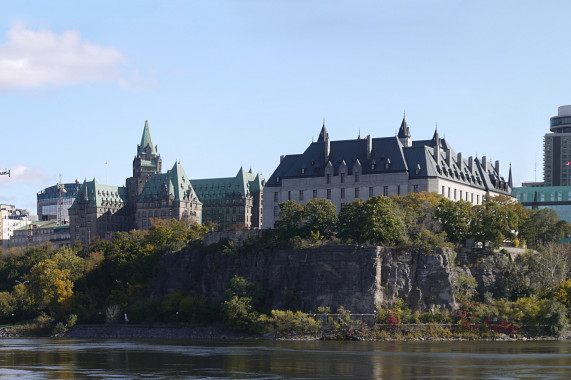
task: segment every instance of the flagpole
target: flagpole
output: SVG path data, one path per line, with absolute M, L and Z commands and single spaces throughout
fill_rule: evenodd
M 106 160 L 105 164 L 106 172 L 106 185 L 108 185 L 108 163 Z

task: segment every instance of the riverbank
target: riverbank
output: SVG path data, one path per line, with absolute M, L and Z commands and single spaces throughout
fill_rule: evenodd
M 256 335 L 232 332 L 224 329 L 220 326 L 190 327 L 184 326 L 177 327 L 169 326 L 121 325 L 78 325 L 61 334 L 54 335 L 59 337 L 98 339 L 188 339 L 211 340 L 234 340 L 239 339 L 260 340 L 331 340 L 320 336 L 302 335 L 292 335 L 282 336 L 275 331 L 264 335 Z M 376 341 L 457 341 L 461 340 L 480 341 L 512 341 L 545 340 L 571 340 L 571 329 L 558 338 L 546 336 L 535 336 L 498 334 L 494 337 L 484 337 L 438 336 L 422 336 L 400 335 L 394 336 L 386 335 L 381 337 L 373 335 L 365 336 L 349 336 L 344 339 L 351 340 Z M 12 338 L 26 336 L 19 333 L 12 327 L 0 328 L 0 338 Z

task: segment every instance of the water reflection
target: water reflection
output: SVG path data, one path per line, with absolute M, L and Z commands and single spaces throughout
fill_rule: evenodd
M 4 339 L 0 341 L 0 378 L 62 379 L 87 377 L 95 379 L 148 378 L 272 379 L 293 378 L 316 379 L 344 378 L 381 379 L 410 378 L 460 378 L 509 379 L 525 377 L 538 378 L 571 378 L 571 342 L 329 342 L 316 341 L 286 342 L 262 341 L 194 341 L 47 339 Z

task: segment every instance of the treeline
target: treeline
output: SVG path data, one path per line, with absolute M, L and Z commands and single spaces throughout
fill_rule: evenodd
M 313 199 L 302 205 L 294 201 L 287 201 L 279 204 L 280 209 L 279 218 L 275 224 L 278 240 L 295 245 L 299 239 L 309 239 L 315 241 L 334 238 L 349 242 L 377 244 L 400 247 L 413 247 L 426 250 L 451 244 L 462 245 L 469 239 L 491 248 L 496 248 L 506 243 L 516 247 L 528 247 L 533 248 L 568 237 L 571 233 L 571 224 L 564 220 L 560 220 L 556 212 L 550 209 L 527 210 L 517 201 L 507 196 L 485 197 L 481 205 L 474 205 L 466 201 L 452 201 L 438 194 L 425 192 L 408 194 L 403 196 L 377 196 L 369 198 L 366 202 L 359 200 L 344 204 L 338 214 L 334 205 L 327 199 Z
M 115 323 L 127 319 L 135 323 L 159 321 L 168 322 L 197 320 L 208 309 L 203 296 L 188 293 L 176 292 L 168 296 L 152 296 L 150 287 L 161 255 L 166 252 L 180 250 L 195 244 L 201 246 L 202 237 L 210 230 L 211 226 L 202 226 L 172 219 L 168 221 L 157 219 L 149 231 L 116 232 L 111 241 L 97 240 L 85 248 L 79 245 L 69 248 L 54 249 L 51 243 L 23 250 L 13 249 L 2 252 L 0 263 L 0 323 L 11 323 L 23 321 L 36 321 L 28 324 L 40 330 L 50 329 L 58 325 L 58 330 L 69 327 L 77 321 L 85 323 Z

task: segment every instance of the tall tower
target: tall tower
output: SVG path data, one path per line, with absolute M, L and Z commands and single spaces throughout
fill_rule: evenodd
M 558 107 L 558 115 L 550 118 L 550 129 L 551 133 L 546 133 L 544 137 L 544 186 L 571 186 L 570 164 L 571 160 L 571 105 L 566 105 Z
M 128 194 L 129 204 L 134 208 L 136 202 L 141 194 L 146 183 L 153 174 L 161 173 L 162 169 L 162 159 L 157 153 L 157 147 L 153 142 L 148 122 L 146 120 L 144 127 L 141 142 L 137 147 L 137 153 L 133 161 L 133 176 L 127 179 L 126 183 Z

